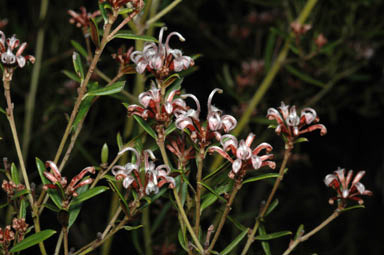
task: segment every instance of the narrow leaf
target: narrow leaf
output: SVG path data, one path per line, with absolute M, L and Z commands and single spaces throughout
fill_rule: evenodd
M 115 83 L 109 86 L 108 86 L 98 89 L 91 91 L 90 91 L 84 95 L 83 99 L 87 97 L 88 96 L 102 96 L 115 94 L 120 92 L 123 90 L 125 83 L 125 81 L 119 81 Z
M 275 199 L 270 205 L 267 210 L 265 214 L 265 217 L 269 215 L 278 205 L 279 203 L 278 199 Z
M 265 173 L 267 174 L 263 174 L 255 177 L 252 177 L 243 181 L 243 184 L 257 181 L 270 178 L 275 178 L 279 177 L 279 174 L 277 173 Z
M 71 227 L 76 220 L 80 212 L 81 208 L 81 204 L 78 204 L 78 205 L 71 208 L 70 208 L 69 213 L 68 226 L 68 230 Z M 83 193 L 87 190 L 89 185 L 85 185 L 77 189 L 76 191 L 78 194 L 79 195 Z M 76 200 L 77 198 L 77 197 L 73 199 Z
M 16 184 L 20 184 L 19 173 L 17 168 L 13 162 L 11 165 L 11 175 L 12 181 Z
M 74 73 L 70 71 L 66 70 L 62 70 L 63 75 L 64 74 L 70 79 L 79 83 L 81 82 L 81 81 L 78 76 Z
M 108 3 L 106 2 L 100 2 L 99 0 L 99 7 L 100 13 L 103 18 L 104 22 L 104 25 L 108 23 L 108 16 L 107 12 L 105 8 Z
M 267 45 L 265 51 L 264 59 L 265 67 L 265 71 L 268 72 L 270 68 L 272 62 L 273 54 L 276 38 L 276 33 L 275 33 L 271 31 L 270 32 L 267 39 Z
M 348 207 L 344 209 L 343 209 L 339 212 L 343 212 L 355 209 L 361 209 L 366 207 L 363 205 L 356 205 L 354 206 Z
M 20 203 L 19 216 L 17 217 L 22 218 L 26 219 L 24 218 L 26 218 L 26 211 L 27 203 L 25 199 L 22 199 Z
M 290 231 L 279 231 L 281 232 L 276 232 L 268 234 L 263 235 L 259 235 L 254 238 L 256 240 L 269 240 L 278 238 L 283 236 L 290 235 L 293 233 Z
M 210 187 L 206 184 L 201 182 L 197 182 L 200 184 L 210 192 L 216 196 L 216 197 L 224 202 L 226 202 L 226 201 L 222 196 L 221 198 L 220 194 L 215 191 Z
M 119 33 L 115 34 L 113 38 L 128 39 L 134 40 L 138 40 L 152 42 L 157 42 L 157 39 L 151 36 L 145 35 L 137 35 L 132 33 L 126 32 L 121 32 Z
M 150 127 L 148 123 L 144 121 L 145 120 L 140 117 L 136 115 L 133 115 L 134 118 L 138 123 L 150 136 L 156 140 L 157 140 L 157 136 L 155 131 Z
M 172 124 L 168 126 L 166 130 L 165 131 L 165 137 L 166 137 L 170 134 L 175 130 L 176 130 L 176 127 L 175 122 L 172 122 Z
M 142 227 L 143 227 L 143 225 L 140 225 L 136 226 L 125 226 L 122 228 L 128 231 L 130 231 L 138 229 Z
M 7 114 L 5 110 L 1 107 L 0 108 L 0 112 L 6 115 Z
M 79 109 L 72 126 L 73 131 L 77 130 L 77 128 L 79 124 L 85 117 L 89 110 L 92 105 L 92 104 L 94 97 L 95 96 L 90 96 L 86 98 L 81 102 Z M 98 83 L 96 82 L 94 83 L 90 83 L 88 84 L 89 90 L 96 90 L 98 87 Z
M 210 194 L 205 195 L 201 203 L 200 209 L 200 213 L 204 212 L 202 211 L 204 210 L 214 203 L 217 199 L 217 197 L 213 194 L 210 193 Z
M 186 241 L 184 236 L 181 230 L 182 229 L 179 229 L 178 234 L 178 240 L 180 244 L 185 251 L 189 251 L 186 246 Z
M 294 240 L 295 240 L 301 237 L 304 233 L 304 226 L 302 223 L 298 228 L 295 235 Z
M 73 47 L 85 58 L 87 58 L 88 54 L 84 47 L 81 46 L 81 44 L 74 40 L 72 40 L 70 41 Z
M 249 229 L 247 228 L 236 237 L 224 250 L 220 252 L 220 255 L 225 255 L 231 252 L 242 240 L 247 234 Z
M 120 201 L 124 206 L 126 208 L 123 208 L 125 212 L 129 212 L 129 206 L 126 200 L 122 194 L 121 193 L 119 189 L 116 185 L 115 182 L 115 178 L 109 175 L 105 175 L 104 178 L 106 178 L 113 192 L 115 192 L 118 196 Z
M 307 74 L 304 73 L 294 68 L 293 66 L 289 65 L 284 65 L 284 66 L 288 72 L 295 76 L 301 80 L 310 84 L 323 88 L 325 87 L 325 85 L 324 83 L 313 78 Z
M 271 251 L 270 250 L 270 246 L 268 242 L 266 241 L 261 241 L 261 244 L 263 249 L 265 253 L 265 255 L 272 255 Z M 263 224 L 262 223 L 259 227 L 259 234 L 261 235 L 265 235 L 267 234 L 265 228 Z
M 47 193 L 51 199 L 57 207 L 57 208 L 62 209 L 62 202 L 61 198 L 56 190 L 48 189 Z M 45 177 L 43 173 L 45 171 L 47 171 L 45 167 L 45 164 L 38 158 L 36 158 L 36 163 L 39 174 L 43 184 L 50 184 L 50 183 Z
M 98 28 L 97 23 L 96 23 L 94 18 L 91 18 L 90 26 L 90 30 L 91 38 L 92 41 L 96 47 L 97 48 L 99 48 L 100 44 L 100 39 L 99 32 Z
M 72 201 L 70 205 L 70 208 L 79 204 L 91 198 L 104 192 L 109 189 L 108 187 L 104 186 L 98 186 L 86 191 L 83 193 L 78 195 L 75 200 Z
M 123 147 L 123 142 L 122 137 L 119 131 L 116 136 L 117 145 L 118 145 L 119 150 L 120 152 Z
M 23 240 L 17 244 L 12 247 L 10 251 L 12 253 L 19 252 L 37 244 L 44 241 L 45 240 L 52 236 L 57 231 L 48 229 L 49 230 L 44 230 L 37 233 L 31 235 L 27 237 Z
M 84 79 L 84 70 L 82 64 L 80 54 L 75 51 L 74 50 L 72 57 L 74 69 L 77 75 L 80 79 Z

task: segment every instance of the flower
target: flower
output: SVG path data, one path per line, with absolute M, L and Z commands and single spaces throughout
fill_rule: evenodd
M 267 118 L 270 120 L 276 120 L 278 125 L 274 131 L 279 135 L 282 133 L 286 135 L 287 137 L 292 138 L 299 136 L 299 135 L 319 129 L 320 131 L 320 135 L 324 135 L 328 132 L 325 126 L 321 124 L 313 124 L 319 122 L 319 118 L 318 118 L 315 110 L 311 108 L 305 108 L 301 111 L 300 118 L 297 114 L 295 106 L 284 105 L 284 102 L 281 102 L 281 106 L 277 109 L 273 108 L 269 108 L 267 112 Z M 303 127 L 308 126 L 305 128 Z
M 142 4 L 143 6 L 143 1 L 141 0 L 100 0 L 101 3 L 106 2 L 108 2 L 113 8 L 117 10 L 118 9 L 122 7 L 130 4 L 137 8 L 141 8 Z
M 187 165 L 187 164 L 190 160 L 195 158 L 195 152 L 193 146 L 189 146 L 187 149 L 187 145 L 185 137 L 181 138 L 183 137 L 178 136 L 170 141 L 170 144 L 167 144 L 166 147 L 169 151 L 173 153 L 178 159 L 179 163 L 183 166 Z
M 43 172 L 44 176 L 53 183 L 51 184 L 45 184 L 43 189 L 64 189 L 64 192 L 67 197 L 63 199 L 69 201 L 70 197 L 74 197 L 78 196 L 76 190 L 81 187 L 92 183 L 94 179 L 90 178 L 85 179 L 84 176 L 88 173 L 95 173 L 95 167 L 87 167 L 82 170 L 79 174 L 72 178 L 71 182 L 67 186 L 67 181 L 66 177 L 62 177 L 60 172 L 57 167 L 55 163 L 51 161 L 46 161 L 45 166 L 53 171 L 51 172 Z
M 24 239 L 24 236 L 26 232 L 29 225 L 26 222 L 24 218 L 14 218 L 12 222 L 12 227 L 16 232 L 18 235 L 17 239 L 20 241 Z
M 139 102 L 142 106 L 134 104 L 127 107 L 129 116 L 136 115 L 141 116 L 145 121 L 149 118 L 154 119 L 161 122 L 169 122 L 175 111 L 180 110 L 184 110 L 186 107 L 186 103 L 180 98 L 175 98 L 176 95 L 179 94 L 179 90 L 174 90 L 169 93 L 163 104 L 162 105 L 160 91 L 153 83 L 150 90 L 141 93 L 138 97 Z
M 1 31 L 0 32 L 0 58 L 2 63 L 7 66 L 11 66 L 11 67 L 17 64 L 20 68 L 24 67 L 27 61 L 31 62 L 33 64 L 35 60 L 35 59 L 32 55 L 22 56 L 22 55 L 27 45 L 26 41 L 20 45 L 20 41 L 14 35 L 10 38 L 6 38 L 5 34 Z M 14 55 L 13 51 L 15 50 L 17 49 L 16 53 Z M 7 48 L 6 46 L 7 43 Z
M 14 240 L 15 236 L 14 232 L 11 230 L 11 226 L 7 225 L 4 230 L 1 227 L 0 230 L 0 243 L 3 249 L 6 250 L 12 240 Z
M 290 26 L 292 30 L 296 36 L 300 36 L 304 34 L 312 28 L 312 25 L 310 24 L 300 24 L 299 22 L 295 21 L 291 23 Z
M 143 73 L 146 69 L 149 71 L 154 73 L 156 77 L 161 80 L 165 77 L 169 75 L 170 72 L 179 72 L 188 68 L 194 65 L 194 61 L 191 57 L 183 55 L 181 50 L 175 49 L 170 48 L 169 43 L 170 40 L 174 35 L 178 37 L 180 41 L 185 41 L 185 38 L 181 34 L 177 32 L 173 32 L 168 35 L 166 39 L 165 43 L 163 43 L 163 34 L 167 27 L 162 27 L 159 34 L 159 40 L 158 44 L 151 42 L 147 42 L 145 43 L 142 51 L 136 51 L 132 52 L 131 57 L 132 61 L 136 64 L 136 71 L 139 73 Z
M 3 180 L 2 187 L 2 189 L 6 192 L 9 197 L 14 195 L 17 191 L 20 191 L 25 189 L 25 186 L 22 184 L 15 184 L 15 183 L 11 181 Z
M 364 203 L 363 199 L 359 196 L 364 195 L 372 196 L 374 194 L 370 191 L 365 189 L 365 187 L 360 181 L 365 174 L 365 171 L 359 171 L 352 180 L 353 170 L 349 170 L 346 177 L 345 174 L 345 169 L 341 169 L 340 166 L 333 174 L 329 174 L 325 177 L 324 181 L 325 185 L 332 188 L 336 190 L 338 196 L 330 198 L 329 203 L 333 205 L 336 200 L 342 201 L 340 206 L 344 208 L 347 200 L 351 200 L 356 201 L 360 204 Z
M 96 17 L 100 15 L 100 11 L 98 10 L 92 13 L 87 13 L 86 7 L 82 6 L 78 9 L 82 12 L 78 13 L 72 10 L 68 10 L 67 12 L 71 17 L 68 21 L 72 24 L 76 24 L 76 26 L 80 28 L 80 27 L 87 28 L 90 26 L 91 20 L 91 19 Z
M 273 154 L 268 154 L 259 156 L 260 151 L 265 149 L 267 154 L 272 150 L 272 146 L 267 143 L 262 143 L 253 149 L 250 148 L 251 145 L 255 137 L 254 133 L 250 133 L 245 140 L 241 139 L 239 143 L 235 136 L 228 134 L 222 136 L 220 141 L 222 148 L 218 146 L 211 146 L 208 150 L 209 153 L 218 152 L 222 156 L 232 163 L 232 169 L 230 173 L 229 172 L 229 177 L 233 179 L 237 175 L 241 174 L 245 174 L 245 170 L 250 166 L 256 170 L 266 165 L 273 169 L 276 167 L 275 162 L 269 160 L 273 158 Z M 230 150 L 236 158 L 235 160 L 226 152 Z
M 221 89 L 216 88 L 211 92 L 209 96 L 207 105 L 208 109 L 207 120 L 207 127 L 204 127 L 200 122 L 199 116 L 200 114 L 200 103 L 198 99 L 192 94 L 185 94 L 180 97 L 184 99 L 188 98 L 192 98 L 195 102 L 197 107 L 196 110 L 191 108 L 184 110 L 183 109 L 175 111 L 176 120 L 175 123 L 176 127 L 181 130 L 188 129 L 191 133 L 191 138 L 195 143 L 200 142 L 203 147 L 207 145 L 212 138 L 215 138 L 219 141 L 221 138 L 221 130 L 225 133 L 229 132 L 235 128 L 237 124 L 237 120 L 233 116 L 229 115 L 223 115 L 221 110 L 216 107 L 212 104 L 212 98 L 216 92 L 222 93 Z
M 149 158 L 154 160 L 155 156 L 151 150 L 145 150 L 143 153 L 143 158 L 137 150 L 131 147 L 126 147 L 120 154 L 126 151 L 131 151 L 135 154 L 136 160 L 133 164 L 132 162 L 126 164 L 125 166 L 114 166 L 112 169 L 112 173 L 117 180 L 123 180 L 123 187 L 127 189 L 132 186 L 140 195 L 140 196 L 149 195 L 153 193 L 158 193 L 160 188 L 165 184 L 169 182 L 169 188 L 174 188 L 176 184 L 174 178 L 170 176 L 171 171 L 169 167 L 164 164 L 156 166 L 154 162 L 149 160 Z M 144 164 L 145 180 L 145 184 L 143 185 L 139 172 L 142 160 Z

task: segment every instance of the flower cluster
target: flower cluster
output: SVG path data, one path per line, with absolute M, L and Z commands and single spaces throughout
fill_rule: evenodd
M 336 190 L 338 196 L 330 198 L 329 203 L 333 205 L 336 200 L 341 201 L 340 207 L 345 207 L 347 199 L 351 200 L 356 201 L 360 204 L 364 203 L 363 199 L 359 196 L 364 195 L 371 196 L 373 194 L 370 190 L 366 190 L 364 185 L 360 181 L 365 174 L 365 171 L 359 171 L 352 180 L 353 174 L 353 170 L 349 170 L 346 177 L 345 174 L 345 169 L 341 169 L 340 166 L 333 174 L 329 174 L 325 177 L 324 181 L 327 186 L 332 188 Z
M 17 192 L 25 189 L 25 186 L 22 184 L 16 184 L 12 181 L 3 180 L 2 187 L 2 189 L 6 192 L 8 197 L 12 196 Z
M 138 192 L 141 197 L 145 195 L 155 194 L 159 192 L 159 188 L 161 188 L 164 184 L 168 183 L 170 188 L 175 188 L 175 182 L 174 178 L 170 176 L 171 171 L 169 167 L 164 164 L 156 166 L 154 162 L 152 161 L 156 159 L 151 150 L 146 150 L 141 154 L 135 149 L 129 146 L 119 153 L 121 154 L 127 151 L 131 151 L 135 154 L 136 162 L 130 162 L 123 166 L 116 165 L 112 168 L 112 172 L 117 180 L 123 180 L 123 187 L 127 189 L 132 187 Z M 145 181 L 143 182 L 140 177 L 140 171 L 145 171 Z M 140 167 L 143 162 L 145 168 L 141 169 Z M 150 157 L 153 160 L 149 160 Z
M 18 242 L 19 242 L 24 239 L 24 236 L 26 232 L 29 225 L 26 223 L 24 218 L 14 218 L 12 222 L 12 226 L 13 230 L 12 230 L 10 225 L 7 225 L 3 230 L 0 226 L 0 245 L 4 251 L 6 251 L 11 241 L 15 239 L 15 231 L 16 233 L 16 237 Z M 4 253 L 7 254 L 9 253 Z
M 136 8 L 141 8 L 141 7 L 143 4 L 143 0 L 100 0 L 101 3 L 106 2 L 110 4 L 116 10 L 125 6 L 129 7 L 129 5 Z
M 177 138 L 171 140 L 169 144 L 166 145 L 166 148 L 175 155 L 178 159 L 182 166 L 186 166 L 190 160 L 195 158 L 195 151 L 193 147 L 194 146 L 188 146 L 190 147 L 186 148 L 187 143 L 185 137 L 178 136 Z
M 10 38 L 6 38 L 5 34 L 1 31 L 0 32 L 0 57 L 1 61 L 4 65 L 12 67 L 16 65 L 17 64 L 20 68 L 24 67 L 27 61 L 34 63 L 35 59 L 32 55 L 22 56 L 22 54 L 24 51 L 27 45 L 26 41 L 20 45 L 20 41 L 14 35 Z M 17 49 L 16 53 L 14 55 L 13 51 Z
M 300 117 L 298 116 L 295 105 L 290 107 L 281 102 L 281 106 L 277 109 L 273 108 L 269 108 L 267 112 L 267 118 L 270 120 L 276 120 L 278 125 L 274 131 L 279 135 L 282 133 L 287 136 L 288 139 L 292 139 L 302 134 L 313 131 L 319 129 L 320 131 L 320 135 L 325 135 L 327 131 L 326 127 L 321 124 L 313 124 L 319 122 L 319 119 L 317 115 L 315 110 L 311 108 L 304 108 L 301 112 Z
M 207 121 L 207 127 L 204 127 L 200 122 L 199 116 L 200 114 L 200 102 L 194 95 L 190 94 L 185 94 L 180 97 L 184 99 L 188 98 L 192 98 L 195 102 L 197 107 L 196 110 L 191 108 L 187 108 L 187 110 L 182 109 L 175 111 L 176 120 L 175 123 L 177 128 L 181 130 L 188 129 L 191 133 L 191 138 L 195 143 L 199 142 L 202 147 L 206 146 L 212 138 L 216 138 L 219 142 L 221 138 L 221 131 L 227 133 L 234 129 L 237 124 L 237 120 L 233 116 L 229 115 L 223 115 L 223 111 L 212 105 L 212 98 L 216 92 L 222 93 L 221 89 L 216 88 L 210 93 L 207 104 L 208 108 Z
M 4 228 L 4 231 L 1 227 L 0 230 L 0 243 L 3 249 L 6 250 L 8 247 L 11 241 L 14 240 L 15 236 L 14 232 L 11 230 L 11 226 L 9 226 L 9 225 Z
M 186 103 L 180 98 L 174 98 L 179 92 L 178 90 L 174 90 L 170 92 L 166 99 L 164 103 L 162 103 L 161 93 L 159 88 L 152 84 L 152 88 L 146 92 L 142 92 L 138 97 L 139 102 L 142 106 L 135 104 L 128 106 L 128 116 L 137 115 L 141 117 L 146 120 L 149 118 L 154 119 L 160 122 L 168 122 L 171 118 L 175 111 L 180 110 L 186 109 Z
M 87 28 L 89 27 L 91 22 L 92 22 L 91 19 L 96 17 L 100 15 L 100 11 L 99 10 L 89 14 L 84 6 L 81 6 L 80 9 L 80 13 L 78 13 L 72 10 L 67 10 L 68 14 L 72 17 L 68 21 L 72 24 L 76 24 L 76 26 L 80 28 L 80 27 Z
M 227 134 L 222 136 L 220 142 L 223 148 L 216 146 L 211 146 L 208 150 L 210 153 L 217 152 L 226 159 L 232 163 L 232 169 L 230 173 L 229 172 L 229 177 L 233 179 L 237 175 L 243 176 L 246 170 L 250 167 L 256 170 L 266 165 L 273 169 L 276 167 L 275 162 L 269 160 L 273 158 L 273 154 L 266 154 L 261 156 L 258 155 L 261 151 L 265 149 L 266 153 L 268 153 L 272 150 L 272 146 L 267 143 L 262 143 L 257 146 L 253 149 L 251 149 L 251 145 L 255 137 L 254 133 L 250 133 L 245 140 L 241 139 L 239 143 L 237 138 L 232 135 Z M 237 158 L 233 159 L 226 151 L 231 151 L 232 155 L 233 155 Z
M 95 173 L 95 167 L 87 167 L 82 170 L 79 174 L 72 178 L 71 182 L 68 185 L 66 177 L 62 177 L 62 176 L 55 163 L 51 161 L 46 161 L 46 167 L 51 169 L 53 173 L 49 172 L 43 172 L 44 176 L 53 183 L 51 184 L 45 184 L 43 189 L 63 189 L 66 197 L 62 199 L 68 201 L 71 197 L 75 197 L 78 195 L 76 191 L 79 188 L 85 185 L 91 184 L 94 180 L 91 178 L 83 178 L 88 173 Z
M 170 48 L 169 43 L 170 40 L 174 35 L 178 37 L 180 41 L 185 41 L 185 39 L 181 34 L 177 32 L 173 32 L 168 35 L 164 44 L 163 41 L 163 34 L 167 27 L 162 27 L 159 34 L 159 40 L 158 44 L 153 42 L 149 42 L 145 43 L 142 51 L 136 51 L 132 52 L 131 57 L 132 61 L 136 64 L 136 70 L 138 73 L 142 73 L 147 70 L 153 73 L 158 80 L 161 80 L 168 76 L 172 72 L 179 72 L 188 68 L 194 65 L 194 61 L 191 57 L 183 55 L 181 50 L 175 49 Z

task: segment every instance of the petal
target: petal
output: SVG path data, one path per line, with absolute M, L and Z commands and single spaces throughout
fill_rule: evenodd
M 238 173 L 241 168 L 242 164 L 242 160 L 238 159 L 237 159 L 233 162 L 232 167 L 232 171 L 236 174 Z
M 255 155 L 254 154 L 251 158 L 251 160 L 253 168 L 257 170 L 258 169 L 262 166 L 262 162 L 261 158 Z
M 237 121 L 233 116 L 229 115 L 223 115 L 221 119 L 223 126 L 224 132 L 229 132 L 235 128 L 237 124 Z

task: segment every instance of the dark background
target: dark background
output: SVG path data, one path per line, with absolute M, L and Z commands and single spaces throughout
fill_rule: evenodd
M 267 232 L 286 230 L 294 231 L 303 223 L 308 231 L 317 225 L 332 212 L 332 206 L 328 205 L 328 198 L 333 194 L 323 183 L 324 176 L 340 167 L 357 171 L 366 169 L 366 174 L 362 181 L 366 188 L 373 191 L 374 196 L 364 198 L 366 208 L 347 212 L 307 242 L 300 245 L 295 254 L 384 254 L 381 232 L 383 228 L 384 156 L 383 114 L 384 102 L 383 57 L 384 21 L 380 11 L 384 6 L 380 0 L 356 1 L 319 1 L 307 21 L 314 27 L 302 38 L 301 45 L 308 53 L 313 47 L 313 38 L 321 32 L 328 38 L 329 44 L 338 41 L 333 50 L 305 61 L 293 53 L 288 55 L 288 63 L 297 69 L 324 83 L 328 82 L 344 71 L 356 67 L 357 70 L 336 81 L 331 89 L 313 105 L 329 133 L 322 138 L 316 133 L 308 135 L 310 142 L 301 144 L 295 148 L 294 156 L 289 165 L 289 171 L 277 195 L 280 202 L 279 207 L 267 221 Z M 197 0 L 183 2 L 161 20 L 169 27 L 168 31 L 178 31 L 188 40 L 184 43 L 172 42 L 173 47 L 182 48 L 186 55 L 202 54 L 196 61 L 197 70 L 185 78 L 183 85 L 186 92 L 196 94 L 203 103 L 212 89 L 219 87 L 224 88 L 224 94 L 215 97 L 215 105 L 239 117 L 239 105 L 246 104 L 266 74 L 261 74 L 245 88 L 239 89 L 236 85 L 236 77 L 242 73 L 241 64 L 245 61 L 264 59 L 269 34 L 272 27 L 280 31 L 277 38 L 282 38 L 289 30 L 289 24 L 297 15 L 306 1 L 256 1 Z M 46 161 L 54 156 L 65 125 L 65 114 L 70 112 L 75 90 L 68 85 L 68 80 L 60 70 L 72 68 L 70 39 L 82 42 L 81 30 L 68 23 L 67 8 L 76 10 L 83 4 L 91 11 L 95 10 L 95 1 L 55 1 L 50 3 L 47 18 L 43 23 L 38 23 L 39 1 L 2 1 L 0 3 L 0 19 L 7 18 L 9 23 L 3 30 L 7 36 L 15 33 L 20 40 L 28 42 L 27 54 L 33 54 L 37 30 L 41 25 L 47 29 L 34 122 L 34 132 L 27 164 L 32 167 L 36 156 Z M 74 154 L 67 167 L 69 175 L 90 164 L 97 164 L 101 146 L 105 142 L 114 145 L 116 132 L 123 132 L 126 112 L 114 98 L 103 98 L 94 107 L 90 113 Z M 279 106 L 281 101 L 302 107 L 322 89 L 303 80 L 282 68 L 269 90 L 255 111 L 255 119 L 241 136 L 245 137 L 250 130 L 263 140 L 272 144 L 277 154 L 282 148 L 282 142 L 263 121 L 267 108 Z M 268 183 L 243 188 L 231 213 L 239 217 L 244 225 L 253 225 L 252 213 L 256 210 L 270 187 Z M 102 231 L 107 213 L 95 203 L 82 211 L 78 229 L 73 230 L 73 243 L 80 246 L 83 242 L 78 233 L 93 238 L 95 232 Z M 16 71 L 12 89 L 18 128 L 22 127 L 24 100 L 27 94 L 32 66 Z M 5 116 L 1 116 L 0 133 L 0 154 L 16 162 L 16 155 Z M 112 73 L 117 67 L 109 64 L 113 60 L 110 56 L 123 42 L 116 42 L 109 47 L 99 66 Z M 276 255 L 287 247 L 289 239 L 285 237 L 271 241 L 272 251 Z M 250 13 L 269 15 L 267 21 L 248 22 Z M 47 212 L 47 220 L 44 226 L 59 229 L 54 216 Z M 259 246 L 254 244 L 254 251 L 249 254 L 262 254 Z M 372 50 L 374 55 L 367 57 L 363 54 L 366 49 Z M 127 243 L 122 239 L 116 239 L 116 246 Z M 161 240 L 154 239 L 156 245 L 161 245 Z M 210 224 L 206 217 L 202 224 Z M 32 178 L 38 178 L 36 173 L 31 173 Z M 227 236 L 231 236 L 231 230 L 227 229 Z M 5 107 L 4 100 L 0 100 L 1 106 Z M 229 73 L 232 83 L 226 77 Z M 279 43 L 276 38 L 277 53 Z

